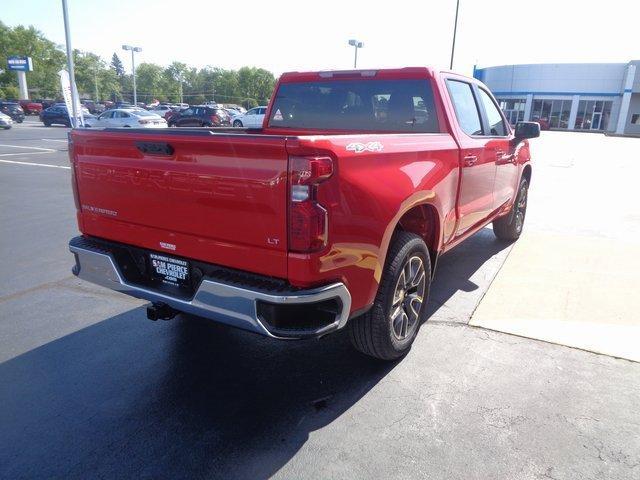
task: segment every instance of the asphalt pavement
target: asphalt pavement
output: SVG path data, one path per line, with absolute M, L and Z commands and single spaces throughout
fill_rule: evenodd
M 306 478 L 553 479 L 631 479 L 640 477 L 640 364 L 466 325 L 511 249 L 496 240 L 488 227 L 441 259 L 431 295 L 431 320 L 423 326 L 409 356 L 392 364 L 375 362 L 353 351 L 344 333 L 302 342 L 280 342 L 184 315 L 168 322 L 146 320 L 143 302 L 81 282 L 69 272 L 73 261 L 66 242 L 77 233 L 66 149 L 66 127 L 45 128 L 31 118 L 0 136 L 0 478 L 172 478 Z M 579 134 L 544 134 L 537 142 L 580 142 Z M 533 187 L 542 198 L 545 181 L 534 173 Z

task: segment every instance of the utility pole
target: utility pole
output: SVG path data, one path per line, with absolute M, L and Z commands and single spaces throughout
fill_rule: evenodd
M 70 81 L 71 98 L 73 122 L 72 123 L 73 128 L 77 128 L 78 115 L 79 107 L 76 101 L 78 97 L 75 79 L 74 63 L 73 58 L 73 53 L 70 34 L 68 9 L 67 4 L 67 0 L 62 0 L 63 14 L 65 33 L 67 64 L 69 73 Z
M 459 9 L 459 0 L 456 0 L 456 9 L 454 27 L 452 46 L 451 53 L 450 66 L 450 70 L 454 69 L 453 68 L 455 45 L 457 30 L 458 17 Z
M 98 96 L 98 74 L 97 65 L 96 68 L 94 71 L 95 90 L 95 100 L 93 100 L 97 103 L 99 101 Z

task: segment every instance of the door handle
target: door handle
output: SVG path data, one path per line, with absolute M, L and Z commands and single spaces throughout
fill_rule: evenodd
M 464 157 L 464 161 L 466 166 L 472 166 L 477 162 L 478 158 L 476 155 L 468 155 Z

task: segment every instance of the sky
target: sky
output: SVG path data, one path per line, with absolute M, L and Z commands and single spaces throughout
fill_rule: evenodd
M 277 74 L 287 71 L 349 69 L 353 67 L 354 52 L 347 40 L 354 38 L 365 43 L 358 55 L 358 68 L 386 68 L 410 66 L 432 66 L 442 69 L 449 67 L 456 0 L 395 0 L 379 1 L 341 0 L 299 1 L 233 0 L 68 0 L 73 48 L 98 53 L 108 62 L 116 51 L 129 71 L 129 53 L 120 49 L 124 43 L 141 47 L 136 62 L 152 62 L 165 65 L 177 60 L 196 67 L 213 66 L 236 69 L 245 65 L 265 68 Z M 474 63 L 481 67 L 519 63 L 624 62 L 640 58 L 637 21 L 640 11 L 637 0 L 531 0 L 460 0 L 454 71 L 471 75 Z M 65 45 L 61 0 L 0 0 L 0 20 L 9 25 L 33 25 L 54 42 Z

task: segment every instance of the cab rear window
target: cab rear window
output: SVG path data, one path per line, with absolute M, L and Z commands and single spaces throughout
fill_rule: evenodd
M 285 83 L 280 85 L 270 115 L 268 125 L 273 128 L 311 129 L 341 130 L 345 131 L 438 133 L 439 129 L 431 85 L 427 80 L 338 80 L 298 83 Z

